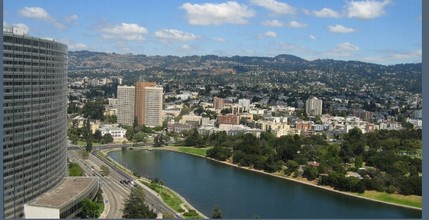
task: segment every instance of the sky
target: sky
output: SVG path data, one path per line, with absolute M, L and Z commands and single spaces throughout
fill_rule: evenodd
M 3 25 L 20 27 L 26 30 L 28 35 L 44 38 L 52 38 L 68 45 L 69 51 L 84 50 L 124 54 L 166 55 L 185 56 L 195 55 L 242 56 L 265 56 L 272 57 L 282 54 L 291 54 L 307 60 L 323 59 L 354 60 L 388 65 L 402 63 L 414 63 L 422 61 L 422 0 L 239 0 L 233 1 L 203 0 L 29 0 L 3 0 Z

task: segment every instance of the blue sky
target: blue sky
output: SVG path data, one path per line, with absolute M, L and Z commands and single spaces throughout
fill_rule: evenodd
M 4 0 L 4 25 L 20 26 L 27 30 L 29 35 L 50 38 L 66 43 L 71 51 L 79 50 L 154 55 L 175 55 L 179 56 L 215 54 L 221 56 L 275 56 L 279 54 L 291 54 L 310 60 L 321 58 L 329 58 L 343 60 L 355 60 L 383 64 L 422 62 L 422 0 L 243 0 L 230 1 L 206 0 L 72 0 Z

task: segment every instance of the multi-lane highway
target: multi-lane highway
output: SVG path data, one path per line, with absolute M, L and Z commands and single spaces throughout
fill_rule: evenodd
M 111 162 L 107 161 L 103 158 L 100 158 L 90 153 L 88 159 L 83 159 L 79 154 L 79 148 L 69 148 L 68 153 L 69 158 L 75 163 L 78 163 L 84 170 L 87 175 L 100 177 L 100 186 L 103 191 L 103 195 L 105 204 L 105 210 L 100 217 L 101 218 L 115 219 L 122 218 L 122 212 L 124 205 L 125 199 L 128 198 L 132 185 L 119 183 L 121 180 L 128 179 L 133 180 L 133 178 L 124 172 L 112 166 Z M 170 214 L 177 217 L 176 213 L 161 200 L 159 196 L 147 187 L 139 182 L 134 180 L 138 184 L 138 187 L 142 187 L 145 193 L 145 201 L 148 206 L 157 213 Z M 110 173 L 106 176 L 102 176 L 99 172 L 102 165 L 110 167 Z

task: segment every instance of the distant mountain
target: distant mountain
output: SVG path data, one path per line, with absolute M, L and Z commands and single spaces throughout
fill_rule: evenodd
M 317 70 L 326 71 L 330 72 L 335 71 L 351 73 L 358 73 L 363 76 L 388 73 L 421 73 L 421 63 L 413 64 L 382 65 L 357 61 L 345 61 L 329 59 L 320 59 L 309 61 L 293 55 L 283 54 L 273 57 L 239 56 L 226 57 L 214 55 L 196 56 L 186 56 L 182 57 L 176 56 L 153 56 L 97 52 L 86 51 L 69 51 L 69 68 L 70 72 L 82 71 L 87 72 L 94 70 L 107 72 L 121 70 L 136 71 L 155 68 L 176 71 L 188 71 L 207 74 L 232 73 L 242 73 L 253 69 L 256 67 L 286 71 Z

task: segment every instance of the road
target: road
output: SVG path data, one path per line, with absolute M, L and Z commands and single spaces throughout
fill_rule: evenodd
M 100 158 L 90 153 L 88 159 L 83 159 L 79 154 L 79 150 L 73 148 L 68 150 L 68 157 L 74 162 L 80 165 L 88 176 L 98 176 L 100 181 L 100 186 L 104 193 L 105 206 L 105 210 L 99 218 L 115 219 L 122 218 L 122 212 L 125 200 L 129 195 L 132 186 L 121 184 L 119 180 L 128 179 L 133 180 L 129 175 L 118 169 L 112 166 L 111 162 L 107 161 L 103 158 Z M 141 188 L 142 187 L 145 193 L 145 202 L 155 213 L 167 213 L 175 215 L 175 211 L 162 202 L 159 196 L 147 187 L 140 183 L 134 180 Z M 110 174 L 104 177 L 99 172 L 102 165 L 110 167 Z

